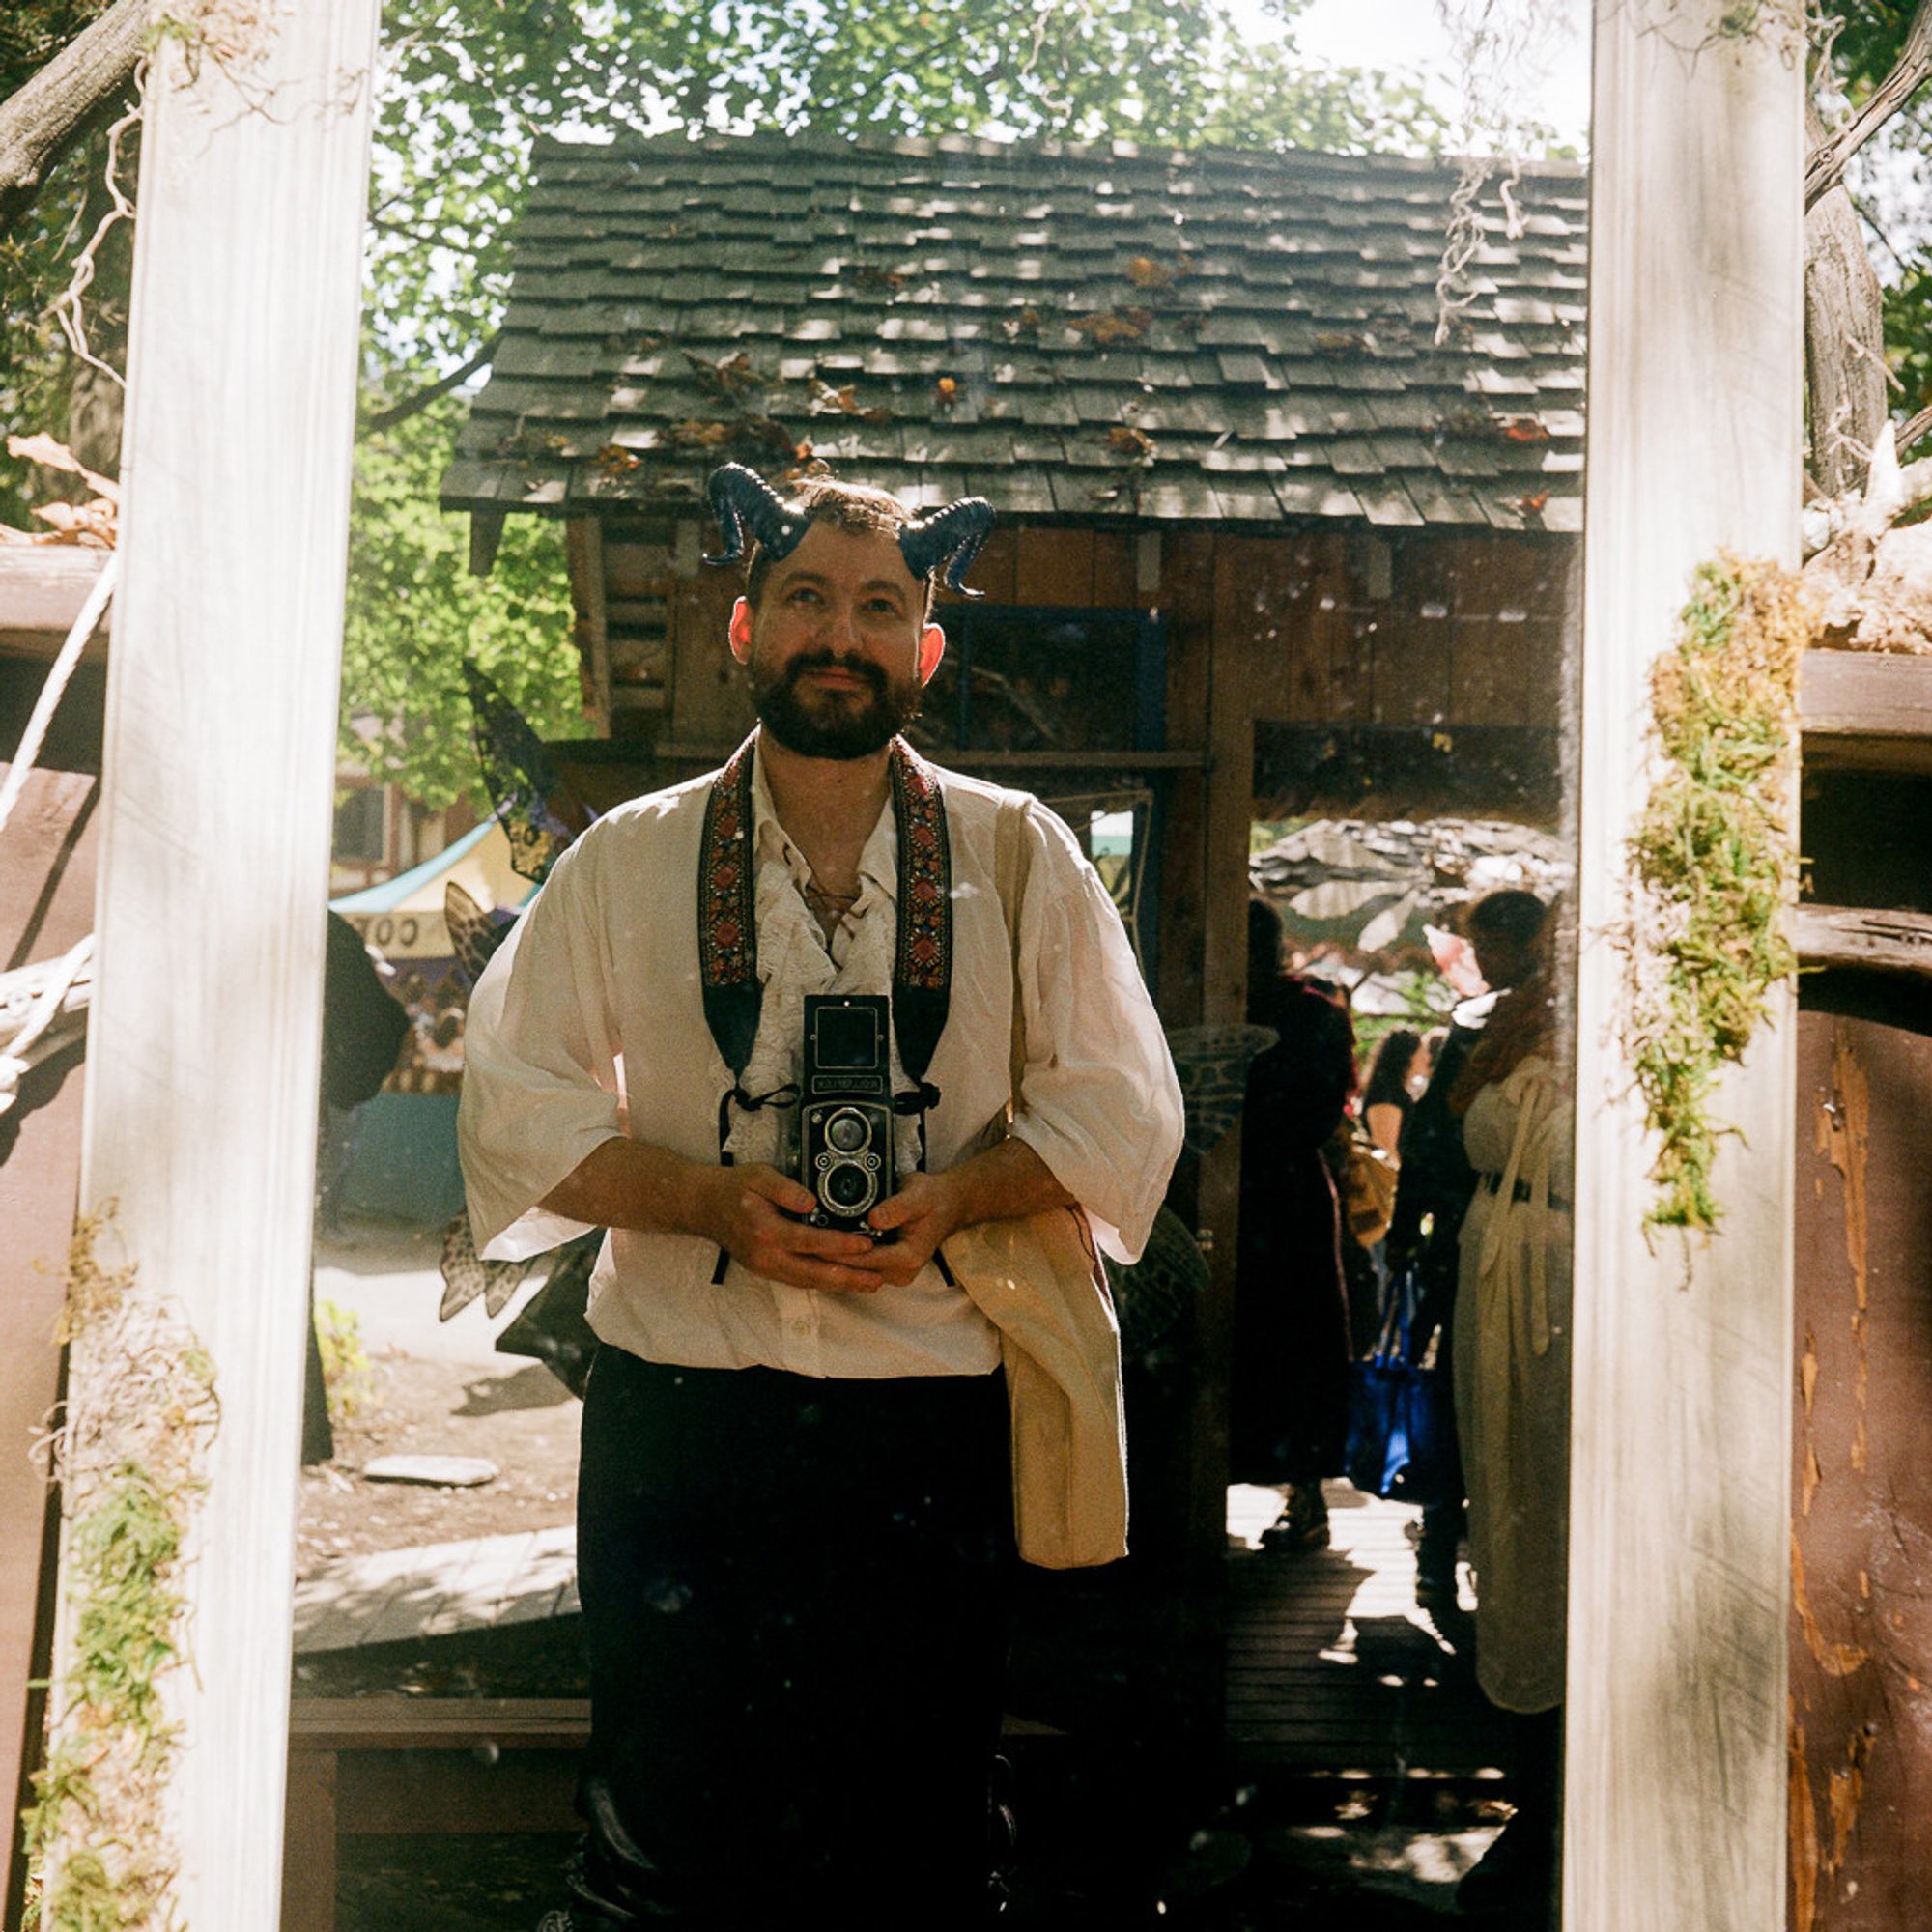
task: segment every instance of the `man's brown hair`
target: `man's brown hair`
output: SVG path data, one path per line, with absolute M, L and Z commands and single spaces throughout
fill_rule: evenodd
M 869 486 L 820 479 L 803 485 L 796 499 L 806 513 L 809 524 L 830 523 L 848 532 L 880 534 L 895 537 L 917 514 L 887 492 Z M 753 538 L 747 562 L 745 599 L 756 611 L 773 562 L 762 545 Z M 929 575 L 923 580 L 923 602 L 920 615 L 922 623 L 930 617 L 933 596 L 933 582 Z

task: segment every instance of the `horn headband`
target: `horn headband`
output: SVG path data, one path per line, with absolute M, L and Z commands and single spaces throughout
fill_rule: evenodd
M 725 565 L 743 556 L 749 535 L 774 560 L 783 559 L 802 539 L 810 524 L 809 512 L 785 502 L 751 469 L 735 463 L 721 467 L 708 478 L 708 497 L 725 541 L 722 553 L 704 557 L 706 564 Z M 991 530 L 994 512 L 985 498 L 965 497 L 900 526 L 896 538 L 908 570 L 916 580 L 937 575 L 946 587 L 970 598 L 982 595 L 962 582 Z

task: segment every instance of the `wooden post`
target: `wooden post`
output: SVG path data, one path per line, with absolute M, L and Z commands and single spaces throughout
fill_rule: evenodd
M 182 1920 L 206 1932 L 272 1927 L 278 1920 L 305 1288 L 309 1268 L 340 635 L 377 0 L 310 0 L 264 13 L 258 46 L 187 55 L 179 37 L 158 40 L 143 134 L 124 454 L 123 570 L 110 664 L 96 985 L 89 1042 L 83 1207 L 119 1204 L 111 1243 L 139 1269 L 137 1293 L 178 1304 L 214 1363 L 221 1415 L 183 1567 L 190 1667 L 168 1674 L 164 1692 L 182 1743 L 163 1803 L 180 1860 L 176 1904 Z
M 1647 785 L 1646 672 L 1671 639 L 1692 568 L 1721 549 L 1795 564 L 1799 532 L 1804 60 L 1770 43 L 1772 7 L 1754 39 L 1721 32 L 1724 0 L 1600 0 L 1596 13 L 1580 851 L 1576 1350 L 1569 1654 L 1565 1932 L 1759 1932 L 1783 1923 L 1794 1017 L 1788 991 L 1717 1104 L 1749 1138 L 1727 1142 L 1716 1181 L 1727 1213 L 1719 1236 L 1689 1255 L 1674 1236 L 1648 1248 L 1642 1227 L 1652 1154 L 1618 1037 L 1623 964 L 1607 936 L 1625 915 L 1623 848 Z

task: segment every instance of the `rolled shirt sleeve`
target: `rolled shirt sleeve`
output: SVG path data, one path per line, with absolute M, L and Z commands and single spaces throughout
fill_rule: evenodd
M 564 856 L 475 985 L 467 1021 L 457 1136 L 477 1253 L 491 1260 L 524 1260 L 590 1231 L 588 1225 L 544 1210 L 537 1205 L 601 1143 L 624 1131 L 622 1071 L 611 999 L 608 950 L 598 907 L 597 875 L 602 841 L 595 827 Z
M 1087 1211 L 1101 1250 L 1124 1264 L 1140 1259 L 1181 1145 L 1182 1112 L 1178 1078 L 1140 968 L 1112 898 L 1062 822 L 1036 803 L 1027 820 L 1034 846 L 1020 919 L 1019 988 L 1023 1002 L 1027 1057 L 1012 1127 Z

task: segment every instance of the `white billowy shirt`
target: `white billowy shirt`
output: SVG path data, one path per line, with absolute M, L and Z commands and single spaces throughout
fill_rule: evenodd
M 732 1080 L 703 1018 L 696 921 L 707 778 L 627 803 L 594 824 L 565 855 L 477 984 L 469 1009 L 459 1135 L 477 1251 L 491 1259 L 526 1258 L 586 1232 L 585 1226 L 535 1206 L 606 1139 L 624 1132 L 697 1162 L 716 1162 L 719 1101 Z M 1022 990 L 1028 1058 L 1012 1126 L 1087 1211 L 1102 1251 L 1124 1263 L 1139 1258 L 1180 1145 L 1182 1108 L 1167 1046 L 1115 905 L 1063 823 L 1036 801 L 1026 814 L 1031 868 L 1020 917 L 1018 976 L 993 877 L 997 787 L 940 771 L 952 861 L 953 957 L 949 1018 L 926 1076 L 942 1096 L 926 1120 L 928 1167 L 943 1172 L 997 1137 L 1009 1098 L 1012 988 Z M 930 1263 L 911 1284 L 864 1294 L 798 1291 L 731 1265 L 714 1286 L 715 1247 L 694 1236 L 616 1230 L 607 1236 L 590 1283 L 589 1322 L 602 1340 L 654 1362 L 701 1367 L 767 1366 L 821 1378 L 989 1373 L 1000 1358 L 997 1331 Z M 760 1095 L 797 1079 L 807 993 L 889 993 L 896 929 L 897 833 L 889 799 L 860 859 L 861 895 L 829 943 L 800 895 L 810 869 L 777 820 L 761 766 L 753 765 L 755 903 L 762 1009 L 743 1090 Z M 739 1161 L 786 1162 L 791 1129 L 780 1109 L 733 1109 L 729 1148 Z M 917 1122 L 900 1122 L 900 1171 L 917 1159 Z M 895 1092 L 908 1086 L 894 1046 Z

